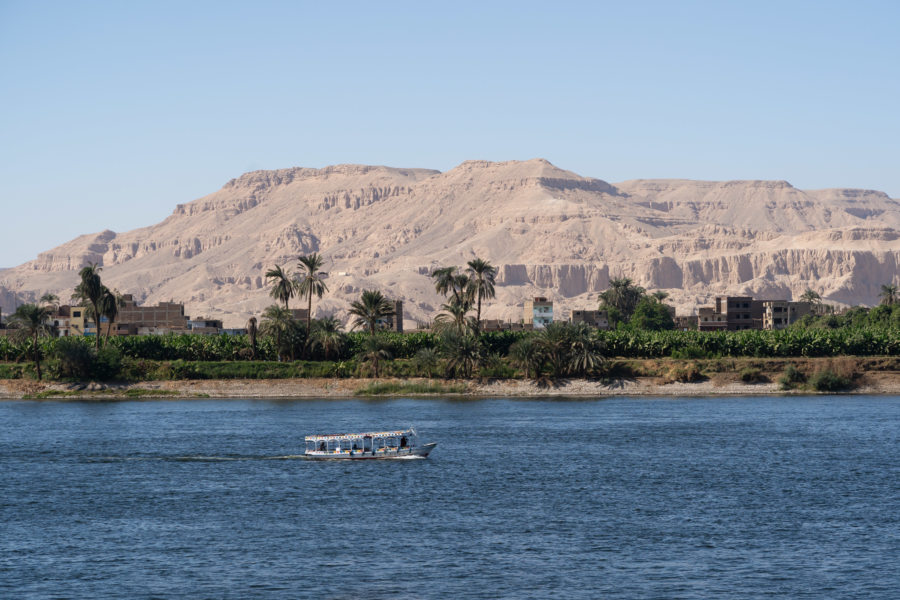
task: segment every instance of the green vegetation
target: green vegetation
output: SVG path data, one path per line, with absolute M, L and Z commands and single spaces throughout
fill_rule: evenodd
M 782 375 L 778 380 L 782 390 L 788 390 L 802 385 L 806 383 L 807 379 L 804 373 L 795 366 L 791 364 L 786 367 Z
M 74 290 L 73 300 L 85 305 L 85 317 L 93 320 L 96 326 L 95 347 L 99 351 L 101 343 L 100 326 L 103 310 L 100 306 L 105 306 L 105 296 L 111 292 L 103 285 L 99 274 L 102 269 L 99 265 L 92 263 L 82 268 L 79 274 L 81 280 Z
M 137 388 L 129 388 L 124 390 L 114 389 L 107 389 L 90 391 L 82 390 L 47 390 L 32 394 L 23 395 L 23 399 L 60 399 L 67 398 L 80 399 L 94 397 L 104 398 L 119 397 L 131 399 L 148 398 L 186 397 L 197 398 L 208 398 L 209 394 L 201 393 L 187 395 L 178 391 Z
M 267 282 L 271 282 L 272 286 L 270 292 L 270 296 L 274 299 L 284 304 L 284 309 L 289 311 L 289 300 L 295 295 L 296 289 L 296 280 L 292 274 L 281 267 L 277 265 L 266 272 L 265 277 Z
M 302 297 L 306 297 L 308 301 L 306 320 L 306 332 L 311 331 L 312 306 L 312 299 L 314 295 L 320 299 L 328 289 L 322 278 L 320 271 L 324 263 L 323 257 L 316 253 L 310 255 L 299 257 L 299 265 L 301 268 L 302 277 L 298 282 L 296 288 L 298 294 Z M 304 354 L 309 341 L 307 338 L 304 345 Z
M 857 329 L 861 328 L 880 329 L 893 329 L 896 336 L 900 328 L 900 303 L 888 303 L 884 302 L 880 305 L 873 308 L 859 307 L 854 307 L 842 314 L 806 315 L 791 327 L 793 329 Z
M 338 318 L 311 319 L 312 300 L 329 291 L 322 278 L 323 258 L 316 253 L 300 257 L 301 278 L 277 266 L 265 273 L 276 303 L 265 310 L 258 328 L 251 318 L 246 336 L 218 335 L 108 336 L 122 300 L 101 283 L 98 265 L 84 267 L 73 297 L 85 304 L 88 315 L 106 317 L 109 324 L 105 345 L 99 331 L 93 340 L 83 337 L 55 338 L 45 322 L 56 297 L 42 298 L 40 305 L 22 305 L 9 323 L 17 328 L 0 341 L 0 378 L 43 377 L 42 361 L 49 377 L 59 380 L 276 379 L 314 377 L 346 377 L 545 378 L 633 376 L 653 376 L 665 381 L 697 382 L 717 373 L 737 373 L 746 384 L 769 380 L 757 365 L 735 366 L 737 357 L 806 359 L 811 357 L 866 356 L 900 357 L 900 306 L 895 285 L 882 285 L 882 304 L 874 309 L 856 308 L 841 314 L 808 315 L 788 329 L 776 331 L 676 331 L 662 291 L 648 293 L 625 277 L 611 279 L 610 287 L 599 296 L 615 327 L 612 331 L 598 331 L 583 324 L 554 323 L 535 331 L 480 332 L 481 303 L 494 297 L 496 268 L 479 258 L 469 261 L 465 272 L 455 266 L 435 269 L 431 275 L 437 292 L 447 299 L 432 331 L 405 334 L 384 330 L 384 323 L 393 313 L 393 305 L 379 290 L 364 290 L 348 311 L 359 331 L 345 332 Z M 784 388 L 846 389 L 858 375 L 838 369 L 819 369 L 807 378 L 799 368 L 788 365 L 779 380 Z M 295 319 L 288 306 L 295 294 L 306 300 L 309 313 L 305 323 Z M 664 367 L 630 367 L 621 361 L 631 359 L 668 361 Z M 803 297 L 813 303 L 822 302 L 817 293 L 808 289 Z
M 466 393 L 467 387 L 463 384 L 444 384 L 436 382 L 373 382 L 356 390 L 356 395 L 392 395 L 453 394 Z
M 51 308 L 45 305 L 29 304 L 23 304 L 18 307 L 10 320 L 14 329 L 14 337 L 31 347 L 23 350 L 22 355 L 29 354 L 34 363 L 38 381 L 42 379 L 41 360 L 44 350 L 40 343 L 40 337 L 50 336 L 50 328 L 46 323 L 51 313 Z
M 852 379 L 837 374 L 828 368 L 815 373 L 809 378 L 808 383 L 809 387 L 817 391 L 823 392 L 832 391 L 844 391 L 852 387 Z

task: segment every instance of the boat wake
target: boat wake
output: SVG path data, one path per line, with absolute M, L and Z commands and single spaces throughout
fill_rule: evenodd
M 162 455 L 140 456 L 111 456 L 89 457 L 86 462 L 99 463 L 109 463 L 139 461 L 160 461 L 183 462 L 212 462 L 282 460 L 303 460 L 307 458 L 303 455 L 291 454 L 293 455 L 277 455 L 273 456 L 265 455 L 226 455 L 222 456 L 212 455 Z

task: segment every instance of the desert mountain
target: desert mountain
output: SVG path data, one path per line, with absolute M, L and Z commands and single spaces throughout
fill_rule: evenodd
M 499 266 L 497 298 L 486 307 L 486 318 L 520 319 L 523 300 L 539 294 L 556 300 L 564 316 L 570 309 L 593 308 L 611 276 L 629 276 L 648 289 L 666 289 L 683 314 L 721 293 L 748 293 L 757 297 L 791 298 L 811 287 L 830 301 L 846 304 L 874 304 L 881 284 L 900 281 L 900 203 L 881 192 L 855 189 L 799 190 L 784 181 L 745 181 L 635 180 L 614 184 L 578 175 L 539 159 L 520 162 L 467 161 L 447 172 L 354 165 L 250 172 L 225 184 L 218 192 L 179 206 L 159 224 L 123 233 L 109 231 L 81 236 L 17 267 L 0 271 L 0 306 L 11 307 L 14 293 L 20 302 L 50 291 L 67 300 L 78 279 L 77 270 L 88 263 L 100 263 L 104 282 L 147 303 L 171 300 L 184 302 L 189 315 L 222 318 L 228 326 L 238 326 L 271 303 L 263 273 L 276 264 L 295 269 L 298 255 L 316 251 L 325 255 L 330 293 L 316 305 L 317 315 L 340 311 L 365 288 L 377 288 L 405 302 L 406 320 L 432 320 L 443 300 L 435 294 L 429 275 L 436 266 L 461 265 L 477 255 Z

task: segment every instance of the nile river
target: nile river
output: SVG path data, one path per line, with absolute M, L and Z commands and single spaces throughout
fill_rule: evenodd
M 699 399 L 278 401 L 208 400 L 99 403 L 0 402 L 0 598 L 512 598 L 900 598 L 900 397 L 703 398 Z M 300 459 L 303 435 L 410 426 L 439 445 L 428 460 L 325 463 Z

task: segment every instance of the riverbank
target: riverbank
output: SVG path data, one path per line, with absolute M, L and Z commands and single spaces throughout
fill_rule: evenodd
M 340 398 L 383 396 L 530 397 L 582 397 L 649 396 L 668 397 L 741 396 L 815 393 L 808 390 L 782 390 L 780 384 L 770 381 L 747 383 L 727 378 L 715 378 L 694 382 L 661 382 L 656 376 L 602 380 L 577 379 L 539 382 L 527 380 L 454 381 L 419 379 L 383 379 L 377 381 L 378 389 L 372 379 L 324 379 L 226 380 L 191 380 L 93 384 L 44 383 L 28 380 L 0 380 L 0 399 L 114 400 L 164 398 Z M 874 395 L 900 395 L 900 372 L 868 373 L 854 388 L 842 393 Z

